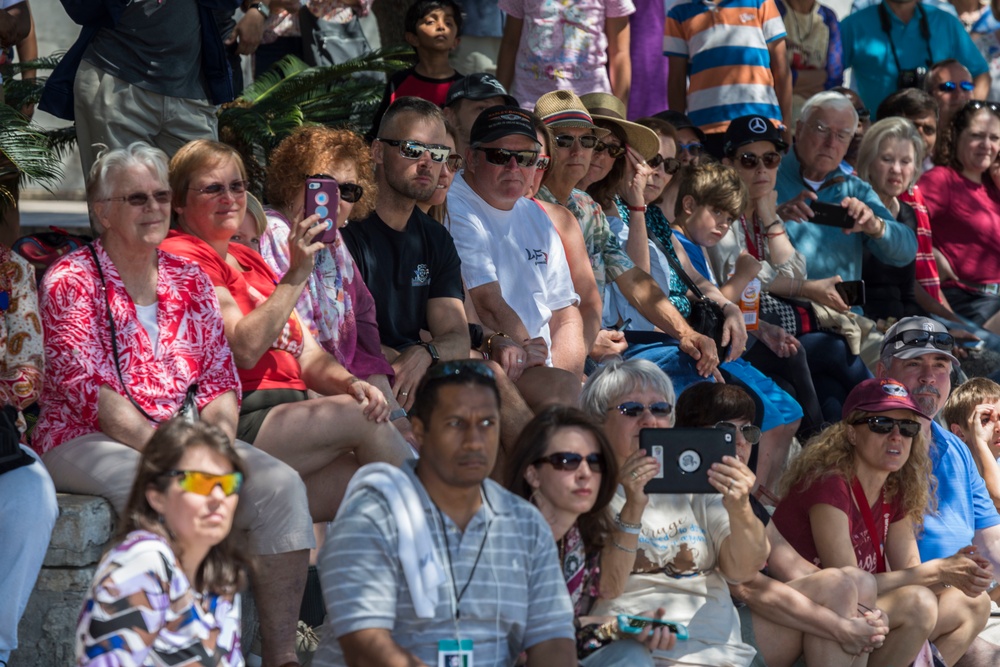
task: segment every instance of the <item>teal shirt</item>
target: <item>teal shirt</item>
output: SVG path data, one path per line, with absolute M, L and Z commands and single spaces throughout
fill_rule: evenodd
M 863 251 L 867 247 L 877 259 L 890 266 L 904 266 L 915 260 L 917 248 L 916 236 L 913 231 L 895 220 L 868 183 L 853 175 L 847 175 L 837 168 L 827 175 L 817 194 L 819 201 L 838 204 L 846 197 L 854 197 L 862 201 L 886 222 L 885 234 L 877 240 L 863 233 L 845 234 L 842 229 L 801 221 L 788 221 L 785 227 L 793 245 L 806 259 L 809 279 L 820 279 L 839 274 L 844 281 L 861 280 Z M 777 182 L 778 203 L 785 203 L 811 187 L 802 178 L 800 164 L 793 148 L 785 157 L 779 168 Z

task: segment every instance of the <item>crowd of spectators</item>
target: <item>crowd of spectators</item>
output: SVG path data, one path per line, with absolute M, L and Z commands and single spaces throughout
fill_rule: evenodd
M 1000 595 L 1000 328 L 1000 155 L 1000 9 L 959 0 L 858 0 L 844 20 L 815 0 L 468 0 L 414 0 L 402 21 L 415 65 L 390 77 L 370 128 L 297 127 L 268 155 L 265 191 L 252 194 L 240 152 L 219 141 L 215 111 L 242 87 L 232 65 L 252 54 L 257 76 L 286 53 L 329 65 L 377 48 L 370 0 L 61 1 L 83 31 L 47 83 L 39 108 L 75 121 L 95 239 L 39 274 L 7 246 L 0 246 L 0 437 L 0 551 L 9 565 L 0 620 L 0 665 L 6 665 L 58 511 L 53 491 L 105 496 L 120 518 L 119 537 L 99 566 L 76 631 L 78 665 L 241 664 L 250 646 L 264 667 L 296 667 L 296 623 L 310 565 L 317 566 L 327 613 L 314 665 L 794 665 L 994 665 L 1000 657 L 991 611 Z M 646 430 L 677 427 L 696 451 L 720 431 L 731 450 L 700 474 L 703 493 L 653 492 L 646 484 L 674 473 L 672 452 L 644 444 Z M 0 45 L 15 46 L 31 29 L 26 0 L 0 1 Z M 239 635 L 239 590 L 256 601 L 259 643 Z M 21 412 L 37 399 L 40 413 L 30 432 Z

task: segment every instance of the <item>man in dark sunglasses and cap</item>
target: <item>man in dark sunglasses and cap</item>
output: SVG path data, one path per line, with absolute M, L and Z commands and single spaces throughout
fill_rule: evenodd
M 937 480 L 935 497 L 936 510 L 925 513 L 922 532 L 917 535 L 921 561 L 950 557 L 964 547 L 974 546 L 976 554 L 989 560 L 993 566 L 992 578 L 973 575 L 979 567 L 970 559 L 949 559 L 954 569 L 954 585 L 967 595 L 971 613 L 982 614 L 985 623 L 990 603 L 983 592 L 996 590 L 996 579 L 1000 574 L 1000 516 L 994 506 L 967 446 L 955 435 L 934 421 L 925 425 L 933 473 Z M 954 339 L 943 324 L 927 317 L 907 317 L 894 324 L 886 333 L 881 349 L 877 370 L 878 376 L 895 379 L 904 385 L 925 413 L 934 417 L 941 411 L 951 391 L 951 373 L 960 363 L 953 353 Z

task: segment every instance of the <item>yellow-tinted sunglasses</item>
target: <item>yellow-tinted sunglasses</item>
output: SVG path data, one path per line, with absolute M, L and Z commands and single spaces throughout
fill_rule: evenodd
M 244 479 L 242 473 L 234 472 L 222 475 L 213 474 L 197 471 L 173 470 L 165 473 L 165 477 L 177 477 L 179 485 L 182 490 L 205 496 L 209 496 L 217 485 L 221 487 L 225 495 L 229 496 L 239 493 Z

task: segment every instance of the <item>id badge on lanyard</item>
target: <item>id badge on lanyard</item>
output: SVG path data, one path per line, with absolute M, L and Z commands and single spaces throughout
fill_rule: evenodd
M 437 667 L 474 667 L 473 644 L 473 639 L 449 639 L 438 641 L 438 655 Z

